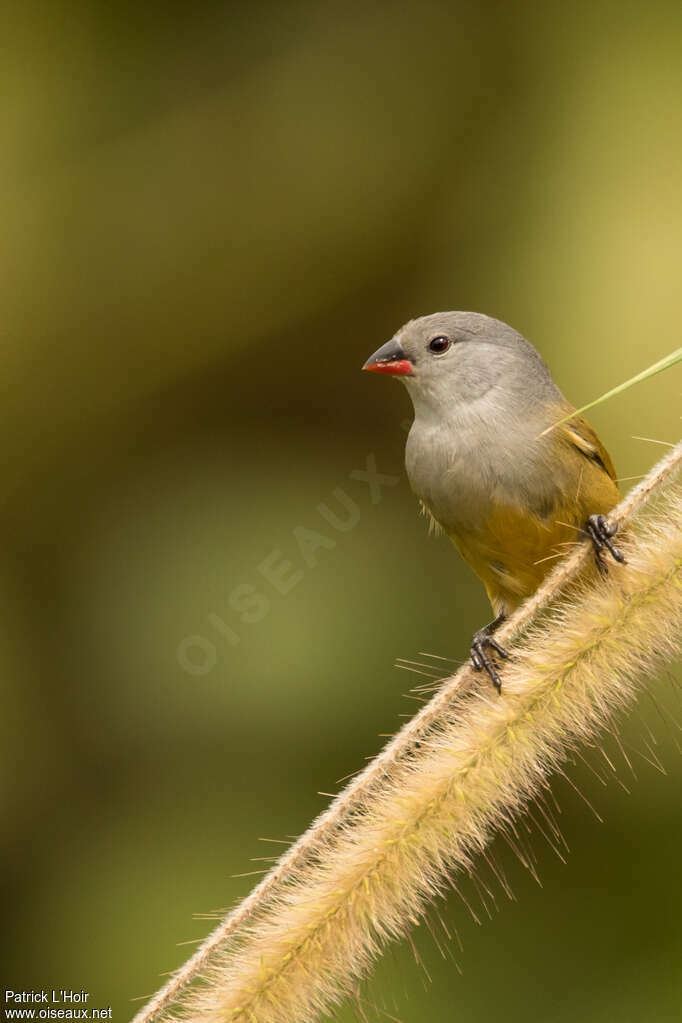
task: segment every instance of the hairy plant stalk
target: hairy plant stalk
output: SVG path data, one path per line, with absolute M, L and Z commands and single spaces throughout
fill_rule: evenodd
M 642 680 L 681 652 L 682 622 L 682 492 L 668 486 L 653 517 L 640 514 L 645 500 L 671 477 L 682 461 L 682 444 L 615 511 L 620 520 L 629 518 L 625 565 L 613 569 L 607 578 L 575 579 L 586 555 L 582 549 L 566 560 L 505 631 L 525 634 L 513 643 L 513 660 L 505 667 L 502 698 L 497 698 L 486 682 L 465 669 L 459 672 L 310 829 L 248 900 L 217 929 L 200 951 L 137 1017 L 145 1023 L 171 1006 L 201 972 L 203 984 L 181 1000 L 180 1014 L 196 1021 L 249 1021 L 253 1023 L 290 1023 L 316 1020 L 331 1005 L 350 993 L 387 941 L 402 936 L 459 869 L 468 869 L 495 832 L 507 830 L 572 748 L 595 735 L 615 711 L 629 704 Z

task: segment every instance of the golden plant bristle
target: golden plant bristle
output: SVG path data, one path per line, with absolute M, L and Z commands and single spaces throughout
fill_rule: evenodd
M 378 785 L 360 794 L 331 832 L 324 832 L 282 882 L 270 889 L 249 919 L 222 946 L 176 1016 L 198 1023 L 311 1023 L 355 989 L 387 942 L 404 936 L 458 872 L 469 869 L 496 833 L 506 830 L 546 788 L 548 779 L 571 751 L 596 738 L 618 710 L 628 707 L 645 681 L 682 651 L 682 490 L 669 486 L 652 513 L 634 519 L 621 543 L 628 562 L 601 578 L 594 572 L 569 588 L 513 645 L 513 657 L 505 666 L 501 699 L 483 679 L 453 697 L 420 735 L 409 756 L 393 762 Z

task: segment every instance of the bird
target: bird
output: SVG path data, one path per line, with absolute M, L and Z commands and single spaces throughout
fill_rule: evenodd
M 405 324 L 364 363 L 363 370 L 394 376 L 406 385 L 415 412 L 405 447 L 405 465 L 410 486 L 436 527 L 440 527 L 482 581 L 496 617 L 474 633 L 469 652 L 474 670 L 485 670 L 498 691 L 502 692 L 498 658 L 509 655 L 493 635 L 498 627 L 539 585 L 568 546 L 588 537 L 600 572 L 607 573 L 606 555 L 624 563 L 623 552 L 612 542 L 618 525 L 607 517 L 621 498 L 612 459 L 591 424 L 565 399 L 536 348 L 510 325 L 482 313 L 451 311 L 424 315 Z

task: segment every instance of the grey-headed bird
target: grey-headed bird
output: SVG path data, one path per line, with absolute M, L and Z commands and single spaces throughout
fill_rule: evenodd
M 585 535 L 592 541 L 600 570 L 607 571 L 602 557 L 606 550 L 618 561 L 625 560 L 612 540 L 617 528 L 604 517 L 620 500 L 613 461 L 590 424 L 578 415 L 548 432 L 543 432 L 574 410 L 552 380 L 549 370 L 532 344 L 505 323 L 485 315 L 468 312 L 434 313 L 408 322 L 366 361 L 362 369 L 396 376 L 406 385 L 414 406 L 414 419 L 407 440 L 405 459 L 409 483 L 424 507 L 483 581 L 496 618 L 474 634 L 471 646 L 473 668 L 486 670 L 498 691 L 502 684 L 491 651 L 507 656 L 492 634 L 502 621 L 534 592 L 568 544 Z

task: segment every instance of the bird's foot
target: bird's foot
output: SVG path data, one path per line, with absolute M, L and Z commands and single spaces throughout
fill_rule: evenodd
M 503 615 L 500 618 L 480 629 L 474 634 L 470 649 L 470 654 L 473 667 L 476 671 L 485 670 L 499 694 L 501 690 L 501 680 L 495 662 L 489 655 L 486 648 L 491 648 L 501 657 L 506 659 L 509 655 L 507 651 L 493 638 L 491 634 L 494 628 L 503 620 Z
M 594 514 L 588 518 L 584 531 L 591 541 L 593 546 L 596 564 L 601 575 L 608 575 L 608 567 L 604 559 L 604 551 L 608 551 L 616 562 L 625 564 L 625 558 L 620 549 L 613 544 L 612 537 L 617 533 L 618 523 L 610 523 L 604 515 Z

